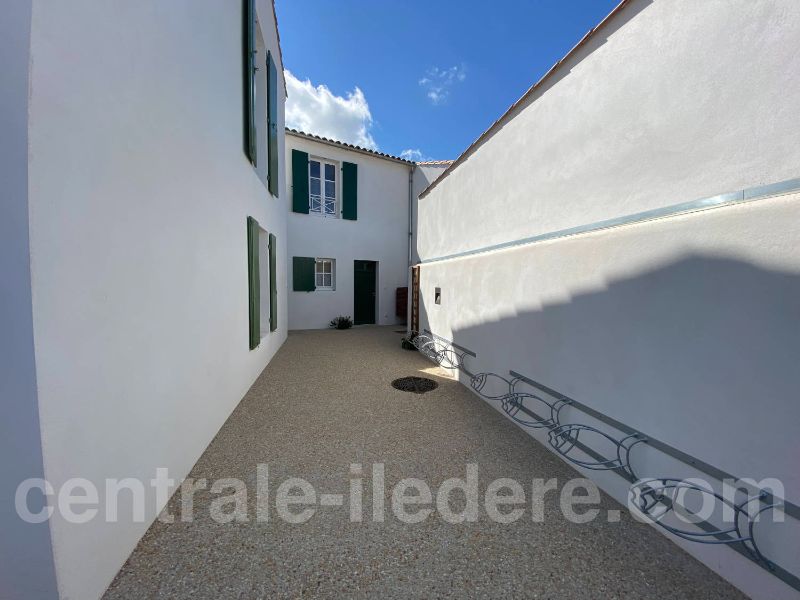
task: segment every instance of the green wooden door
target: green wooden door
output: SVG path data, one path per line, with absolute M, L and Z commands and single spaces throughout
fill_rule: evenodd
M 366 324 L 374 324 L 376 315 L 376 285 L 377 263 L 374 261 L 354 260 L 354 313 L 353 317 L 355 325 Z

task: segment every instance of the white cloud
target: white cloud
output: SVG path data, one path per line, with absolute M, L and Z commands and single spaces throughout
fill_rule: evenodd
M 466 70 L 463 64 L 460 66 L 453 66 L 449 68 L 442 69 L 438 67 L 434 67 L 428 70 L 423 78 L 418 81 L 419 85 L 423 87 L 427 96 L 433 104 L 438 105 L 444 103 L 450 95 L 451 89 L 457 82 L 463 82 L 466 78 Z
M 410 161 L 417 162 L 421 162 L 425 161 L 432 160 L 419 149 L 407 149 L 400 152 L 400 157 Z
M 285 71 L 288 95 L 286 106 L 286 123 L 288 127 L 372 149 L 377 149 L 377 145 L 370 132 L 372 125 L 372 116 L 366 99 L 362 91 L 357 86 L 344 97 L 334 95 L 325 84 L 314 86 L 309 79 L 299 80 L 289 70 Z

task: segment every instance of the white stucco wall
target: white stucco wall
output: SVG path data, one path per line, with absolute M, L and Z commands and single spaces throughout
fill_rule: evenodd
M 483 245 L 492 244 L 725 192 L 797 177 L 800 152 L 795 133 L 800 130 L 800 111 L 796 100 L 800 94 L 800 54 L 794 51 L 800 44 L 800 4 L 794 0 L 660 0 L 634 1 L 572 56 L 556 72 L 519 110 L 465 160 L 421 199 L 419 252 L 423 260 Z
M 0 169 L 2 186 L 0 206 L 0 339 L 0 596 L 5 600 L 55 597 L 56 585 L 48 523 L 28 524 L 19 518 L 15 509 L 15 494 L 18 484 L 25 479 L 44 477 L 37 398 L 32 319 L 28 205 L 28 86 L 32 2 L 23 0 L 4 5 L 0 28 Z M 44 500 L 41 494 L 34 491 L 29 496 L 28 503 L 31 511 L 38 512 Z
M 779 477 L 791 502 L 800 502 L 800 476 L 798 472 L 800 407 L 796 400 L 800 381 L 797 365 L 800 360 L 800 262 L 796 251 L 800 240 L 800 195 L 796 194 L 428 265 L 421 266 L 421 325 L 478 353 L 467 365 L 474 372 L 494 372 L 507 376 L 511 368 L 698 458 L 739 477 Z M 795 598 L 797 593 L 728 548 L 687 543 L 683 546 L 755 598 Z M 800 524 L 788 518 L 784 526 L 764 525 L 759 542 L 765 553 L 791 572 L 800 573 Z M 643 477 L 705 477 L 648 449 L 635 454 L 637 472 Z M 627 483 L 615 474 L 585 471 L 621 502 L 627 501 Z M 580 411 L 566 409 L 560 421 L 597 425 Z M 442 304 L 433 304 L 434 287 L 442 287 Z M 526 430 L 546 445 L 546 432 Z
M 794 132 L 800 130 L 799 93 L 800 4 L 787 0 L 751 2 L 658 0 L 632 3 L 557 72 L 542 90 L 419 201 L 419 247 L 421 259 L 421 325 L 478 353 L 471 370 L 506 373 L 512 368 L 707 462 L 741 477 L 782 479 L 788 500 L 800 502 L 796 425 L 800 420 L 797 401 L 800 324 L 797 300 L 800 296 L 800 196 L 795 194 L 473 256 L 425 264 L 437 257 L 712 195 L 797 177 L 800 152 Z M 680 545 L 755 598 L 795 598 L 796 592 L 727 547 L 684 543 Z M 800 574 L 800 524 L 789 518 L 784 525 L 769 525 L 759 544 L 787 570 Z M 637 457 L 640 476 L 694 476 L 690 468 L 649 450 Z M 628 485 L 614 474 L 586 472 L 618 500 L 625 501 Z M 594 423 L 580 412 L 566 411 L 562 422 Z M 442 287 L 442 305 L 433 303 L 434 287 Z
M 419 195 L 430 185 L 440 177 L 449 163 L 443 163 L 441 164 L 417 164 L 413 172 L 412 195 L 412 264 L 417 264 L 419 261 L 419 254 L 417 246 L 417 239 L 419 227 L 418 218 L 418 211 Z
M 289 329 L 327 328 L 331 319 L 339 315 L 354 316 L 354 260 L 378 261 L 376 323 L 383 325 L 402 323 L 404 319 L 396 317 L 395 302 L 396 288 L 407 286 L 408 258 L 408 202 L 410 165 L 299 137 L 288 133 L 286 137 L 286 161 L 288 192 L 291 196 L 291 149 L 306 151 L 311 156 L 341 162 L 347 161 L 358 165 L 358 218 L 354 221 L 292 212 L 289 205 L 288 231 L 289 249 L 286 258 L 288 267 Z M 336 291 L 296 292 L 292 290 L 292 256 L 336 258 Z
M 107 2 L 80 0 L 67 3 L 35 2 L 32 17 L 29 152 L 31 267 L 36 364 L 45 474 L 57 490 L 68 477 L 84 477 L 98 485 L 103 503 L 103 479 L 131 477 L 148 482 L 162 466 L 179 483 L 284 340 L 287 332 L 286 271 L 286 185 L 281 172 L 279 199 L 271 197 L 243 152 L 241 2 L 202 0 Z M 71 525 L 56 516 L 51 523 L 58 587 L 62 597 L 93 598 L 101 594 L 160 509 L 149 487 L 145 523 L 133 523 L 128 502 L 120 502 L 120 523 L 108 524 L 100 515 L 85 525 Z M 278 239 L 279 328 L 249 352 L 246 218 L 249 214 Z M 279 52 L 272 7 L 267 0 L 257 0 L 257 10 L 265 43 L 277 59 Z M 280 154 L 284 153 L 282 68 L 279 64 Z

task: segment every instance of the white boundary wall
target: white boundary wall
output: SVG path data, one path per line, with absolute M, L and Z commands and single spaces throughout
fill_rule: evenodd
M 476 352 L 473 371 L 518 371 L 715 466 L 742 477 L 780 477 L 789 500 L 800 502 L 797 442 L 800 334 L 797 300 L 800 296 L 800 196 L 788 195 L 456 259 L 426 264 L 426 260 L 708 196 L 797 177 L 800 85 L 800 4 L 787 0 L 754 2 L 660 0 L 632 2 L 585 44 L 520 109 L 419 200 L 422 326 Z M 797 597 L 793 590 L 728 548 L 685 543 L 684 547 L 755 598 Z M 761 536 L 763 551 L 789 570 L 800 574 L 800 526 L 791 519 Z M 696 473 L 646 452 L 638 472 L 643 476 L 688 476 Z M 625 501 L 627 485 L 617 475 L 587 472 L 616 498 Z M 565 422 L 592 422 L 578 413 L 567 413 Z M 442 305 L 433 303 L 434 287 L 442 288 Z
M 420 260 L 417 246 L 418 226 L 418 215 L 419 195 L 429 186 L 441 176 L 448 164 L 417 164 L 414 170 L 413 178 L 412 197 L 412 237 L 412 264 L 417 264 Z
M 800 150 L 795 133 L 800 130 L 800 113 L 796 99 L 800 93 L 800 54 L 794 51 L 800 39 L 800 4 L 791 0 L 703 0 L 638 0 L 630 3 L 574 53 L 475 152 L 443 178 L 420 200 L 419 251 L 422 260 L 722 193 L 798 177 Z

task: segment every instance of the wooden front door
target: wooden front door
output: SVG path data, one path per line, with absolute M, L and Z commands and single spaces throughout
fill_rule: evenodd
M 420 274 L 420 267 L 415 265 L 412 269 L 411 301 L 411 307 L 410 330 L 413 332 L 419 332 L 419 296 Z

